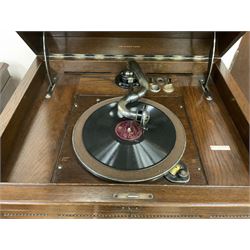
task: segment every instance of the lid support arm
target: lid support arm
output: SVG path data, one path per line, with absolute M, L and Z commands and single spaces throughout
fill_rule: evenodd
M 45 64 L 46 71 L 49 84 L 47 91 L 47 93 L 45 97 L 47 99 L 51 98 L 53 90 L 54 90 L 55 85 L 56 81 L 56 77 L 54 76 L 52 76 L 51 70 L 49 62 L 48 50 L 46 42 L 46 32 L 43 32 L 43 52 Z
M 211 75 L 213 65 L 215 56 L 216 42 L 216 32 L 213 32 L 213 42 L 212 47 L 210 51 L 209 59 L 208 64 L 208 71 L 207 75 L 205 79 L 201 79 L 200 82 L 202 89 L 204 93 L 205 97 L 208 101 L 212 101 L 213 100 L 212 96 L 208 87 L 208 85 Z

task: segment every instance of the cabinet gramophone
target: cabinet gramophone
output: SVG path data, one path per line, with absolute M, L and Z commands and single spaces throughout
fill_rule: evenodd
M 0 196 L 2 218 L 180 218 L 209 218 L 250 217 L 249 160 L 249 98 L 242 89 L 243 82 L 239 85 L 220 59 L 244 33 L 240 32 L 17 32 L 38 56 L 0 115 L 1 125 L 1 173 Z

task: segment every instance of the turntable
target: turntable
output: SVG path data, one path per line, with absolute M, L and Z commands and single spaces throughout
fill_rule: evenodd
M 249 88 L 249 82 L 243 73 L 247 61 L 238 67 L 238 76 L 242 80 L 236 81 L 220 59 L 242 34 L 242 32 L 17 32 L 38 56 L 0 115 L 1 161 L 0 203 L 1 217 L 6 218 L 199 218 L 249 217 L 249 116 L 249 97 L 246 93 Z
M 123 98 L 119 97 L 108 99 L 93 106 L 83 113 L 77 121 L 73 131 L 72 140 L 74 150 L 79 160 L 88 171 L 101 178 L 122 182 L 138 182 L 158 179 L 164 175 L 169 178 L 167 174 L 171 168 L 179 162 L 184 152 L 186 144 L 186 139 L 185 130 L 181 122 L 172 111 L 156 102 L 146 99 L 141 99 L 149 88 L 149 84 L 136 61 L 129 61 L 128 69 L 127 73 L 135 74 L 140 86 L 138 92 L 135 92 L 132 78 L 130 92 Z M 189 179 L 188 169 L 182 166 L 175 174 L 176 177 L 180 171 L 183 177 L 179 177 L 179 182 L 187 182 Z

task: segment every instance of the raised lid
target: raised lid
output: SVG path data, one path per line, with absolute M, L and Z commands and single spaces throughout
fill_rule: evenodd
M 47 41 L 49 52 L 53 54 L 81 54 L 94 55 L 98 54 L 111 55 L 154 55 L 177 56 L 208 56 L 211 47 L 213 36 L 213 32 L 47 32 Z M 216 56 L 220 57 L 239 39 L 243 32 L 217 32 L 217 43 Z M 42 55 L 42 32 L 17 32 L 37 55 Z

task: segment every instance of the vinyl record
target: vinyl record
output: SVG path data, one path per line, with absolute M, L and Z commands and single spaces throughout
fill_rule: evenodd
M 150 120 L 147 126 L 147 130 L 143 130 L 139 125 L 134 124 L 142 130 L 139 137 L 133 140 L 122 139 L 115 131 L 118 124 L 124 124 L 123 121 L 129 123 L 126 119 L 120 119 L 117 115 L 117 104 L 115 102 L 104 106 L 95 111 L 88 119 L 83 127 L 82 136 L 83 141 L 87 150 L 95 159 L 109 167 L 122 170 L 138 170 L 152 166 L 163 160 L 171 151 L 175 144 L 176 136 L 175 127 L 169 118 L 160 110 L 150 105 L 146 105 L 147 109 L 150 113 Z M 140 102 L 135 106 L 140 109 L 141 109 L 144 104 Z M 132 121 L 130 122 L 137 123 Z
M 179 161 L 184 152 L 186 144 L 186 138 L 184 129 L 179 119 L 169 110 L 165 107 L 157 103 L 147 99 L 143 99 L 135 105 L 129 107 L 131 110 L 139 108 L 140 110 L 145 105 L 150 114 L 150 121 L 144 131 L 137 122 L 126 119 L 122 119 L 117 116 L 117 104 L 120 99 L 119 97 L 106 100 L 95 105 L 90 108 L 81 115 L 76 124 L 73 131 L 72 140 L 74 150 L 79 160 L 90 172 L 99 177 L 112 180 L 124 182 L 138 182 L 152 179 L 156 179 L 160 177 Z

